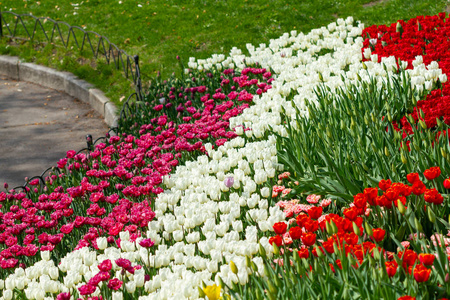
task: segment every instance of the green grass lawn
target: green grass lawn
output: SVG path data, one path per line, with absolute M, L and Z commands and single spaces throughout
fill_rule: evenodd
M 74 1 L 48 0 L 35 1 L 29 0 L 0 0 L 0 10 L 18 13 L 30 13 L 36 16 L 48 17 L 82 27 L 106 36 L 129 54 L 139 54 L 141 58 L 141 66 L 144 85 L 160 71 L 163 78 L 181 70 L 176 59 L 177 54 L 181 57 L 181 62 L 186 63 L 191 56 L 198 58 L 206 58 L 215 53 L 228 53 L 232 47 L 238 47 L 245 51 L 245 43 L 259 44 L 264 43 L 294 29 L 305 32 L 350 15 L 366 24 L 384 24 L 421 15 L 435 14 L 446 10 L 447 0 L 386 0 L 382 1 L 358 0 L 290 0 L 286 1 L 276 0 L 265 1 L 247 0 L 217 0 L 213 1 L 199 0 L 155 0 L 149 1 L 111 0 L 107 1 L 95 0 Z M 122 76 L 110 68 L 98 65 L 99 70 L 92 69 L 97 66 L 92 59 L 79 59 L 79 52 L 72 50 L 55 49 L 52 45 L 44 47 L 37 47 L 28 43 L 18 42 L 19 48 L 8 45 L 4 39 L 0 43 L 0 52 L 20 56 L 28 61 L 32 61 L 69 71 L 95 84 L 120 105 L 119 98 L 128 94 L 134 89 L 130 83 L 122 80 Z

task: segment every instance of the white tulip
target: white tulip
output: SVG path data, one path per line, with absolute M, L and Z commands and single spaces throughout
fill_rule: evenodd
M 6 300 L 11 300 L 13 296 L 13 291 L 9 289 L 7 289 L 3 291 L 3 298 Z
M 232 223 L 233 230 L 235 230 L 237 232 L 242 232 L 243 230 L 243 224 L 241 220 L 237 220 Z
M 14 277 L 9 276 L 8 279 L 7 277 L 4 283 L 6 289 L 9 290 L 14 290 L 15 286 L 15 281 Z
M 39 289 L 39 288 L 35 290 L 35 299 L 38 300 L 44 300 L 45 296 L 45 291 L 43 289 Z
M 135 274 L 134 279 L 135 284 L 137 288 L 143 287 L 145 282 L 145 278 L 144 274 Z
M 172 234 L 175 241 L 178 242 L 182 241 L 184 237 L 183 231 L 181 230 L 176 230 L 178 231 L 174 231 Z
M 193 232 L 189 234 L 186 237 L 186 241 L 191 244 L 197 243 L 200 239 L 200 235 L 199 232 Z
M 112 300 L 123 300 L 123 294 L 120 290 L 119 292 L 113 292 L 112 295 Z
M 96 240 L 97 245 L 100 250 L 102 250 L 106 249 L 107 245 L 107 238 L 105 237 L 98 237 Z
M 263 187 L 260 191 L 262 197 L 267 198 L 270 196 L 271 196 L 270 193 L 270 189 L 267 187 Z
M 59 271 L 57 267 L 52 267 L 50 268 L 49 269 L 49 275 L 51 279 L 55 280 L 57 279 L 59 275 Z
M 41 255 L 41 259 L 47 261 L 51 260 L 50 259 L 50 251 L 41 251 L 40 253 Z

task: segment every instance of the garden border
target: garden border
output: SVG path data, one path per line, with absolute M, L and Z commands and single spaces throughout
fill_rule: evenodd
M 0 74 L 15 80 L 25 81 L 63 92 L 88 104 L 103 117 L 106 124 L 110 127 L 117 127 L 119 117 L 117 108 L 114 104 L 101 90 L 97 89 L 91 84 L 83 80 L 68 72 L 62 72 L 43 66 L 30 63 L 21 62 L 18 57 L 10 56 L 0 55 Z

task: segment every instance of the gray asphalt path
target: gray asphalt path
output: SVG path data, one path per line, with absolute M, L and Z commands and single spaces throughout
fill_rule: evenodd
M 3 184 L 7 182 L 10 188 L 24 184 L 24 178 L 39 175 L 50 166 L 54 166 L 59 159 L 65 157 L 66 150 L 79 150 L 86 147 L 85 134 L 91 134 L 94 139 L 105 135 L 108 129 L 101 116 L 88 105 L 64 93 L 46 88 L 30 83 L 8 79 L 0 75 L 0 190 L 3 190 Z

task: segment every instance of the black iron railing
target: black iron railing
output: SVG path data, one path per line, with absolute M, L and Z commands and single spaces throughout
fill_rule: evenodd
M 105 37 L 93 31 L 87 31 L 80 27 L 76 26 L 72 26 L 65 22 L 43 17 L 38 17 L 28 14 L 18 14 L 11 12 L 0 11 L 0 38 L 7 38 L 48 43 L 62 46 L 67 49 L 76 45 L 80 52 L 84 49 L 90 50 L 95 59 L 102 58 L 108 64 L 112 64 L 117 70 L 121 70 L 127 79 L 132 79 L 135 86 L 135 92 L 128 97 L 121 110 L 119 120 L 131 117 L 137 113 L 144 97 L 142 90 L 141 77 L 138 55 L 131 56 L 111 42 Z M 50 167 L 39 175 L 30 178 L 26 178 L 24 184 L 13 188 L 13 190 L 21 189 L 26 191 L 32 180 L 38 179 L 40 188 L 45 187 L 45 179 L 46 175 L 61 173 L 57 167 Z M 91 135 L 86 136 L 87 147 L 77 152 L 90 152 L 98 141 L 106 140 L 112 131 L 117 133 L 117 128 L 111 128 L 108 132 L 105 137 L 100 137 L 94 141 Z
M 103 58 L 106 63 L 114 66 L 117 70 L 121 70 L 126 78 L 132 79 L 135 86 L 136 93 L 141 100 L 142 98 L 142 89 L 141 78 L 138 55 L 130 56 L 123 50 L 113 43 L 106 37 L 92 31 L 87 31 L 78 26 L 72 26 L 67 23 L 62 21 L 58 21 L 45 17 L 37 17 L 30 14 L 18 14 L 7 11 L 0 11 L 0 38 L 7 38 L 23 40 L 44 42 L 62 46 L 67 49 L 70 46 L 76 46 L 80 52 L 87 49 L 91 51 L 94 59 Z
M 46 181 L 48 176 L 54 175 L 58 175 L 62 173 L 58 167 L 52 166 L 43 171 L 41 175 L 37 175 L 29 178 L 28 177 L 24 179 L 24 183 L 11 189 L 15 190 L 22 189 L 22 191 L 27 191 L 27 188 L 33 180 L 38 179 L 39 183 L 38 187 L 41 189 L 46 186 Z M 78 154 L 86 151 L 88 155 L 94 148 L 97 143 L 102 141 L 106 141 L 109 136 L 110 138 L 110 133 L 116 129 L 114 127 L 108 131 L 104 137 L 99 137 L 94 142 L 92 135 L 89 134 L 85 136 L 87 146 L 76 153 Z

